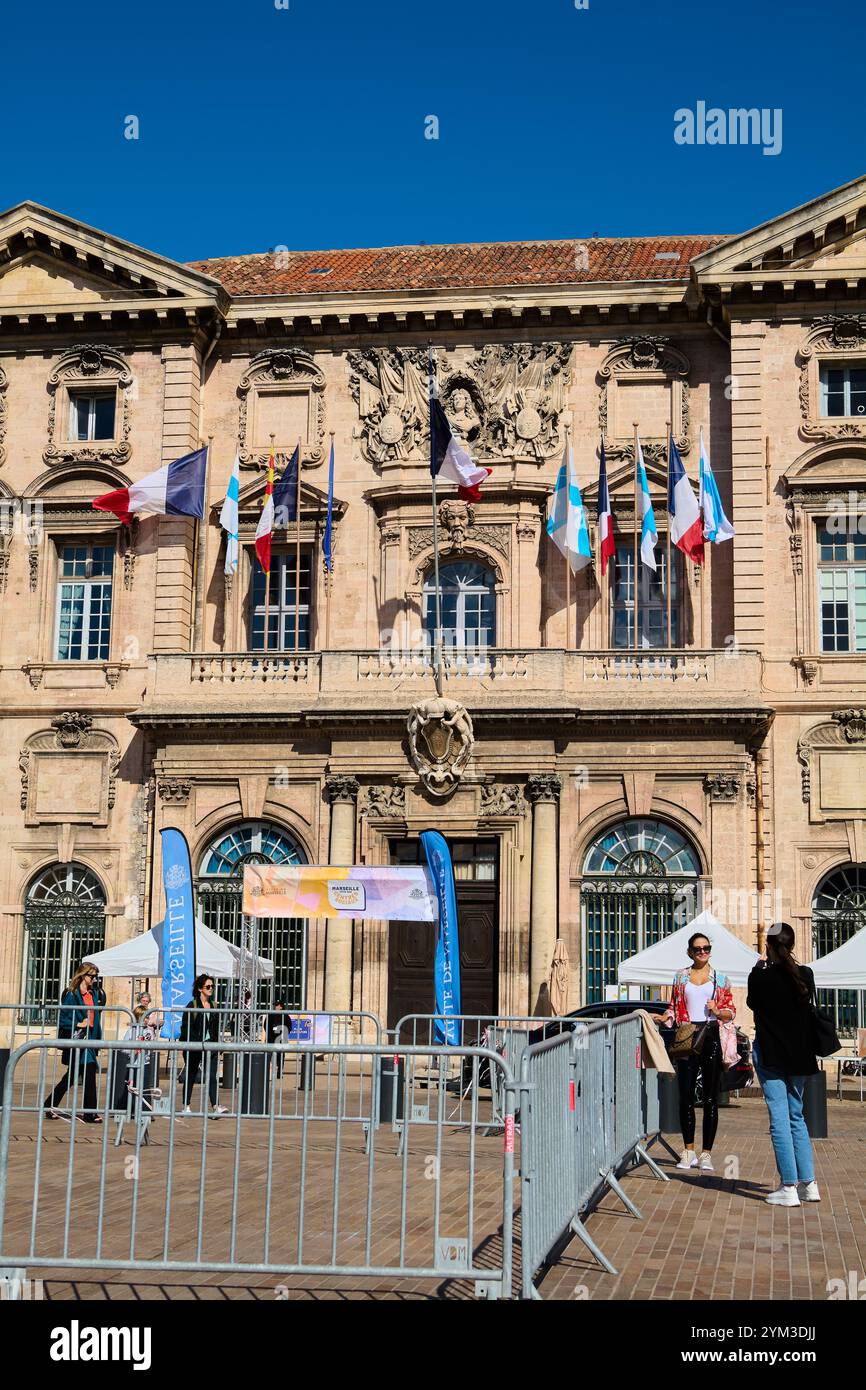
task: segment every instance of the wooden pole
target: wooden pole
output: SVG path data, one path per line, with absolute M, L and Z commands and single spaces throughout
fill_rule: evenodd
M 334 536 L 332 523 L 330 542 L 330 565 L 326 571 L 326 595 L 325 650 L 330 650 L 330 624 L 332 576 L 334 553 Z M 332 505 L 333 494 L 332 481 L 332 476 L 329 476 L 329 496 Z M 331 450 L 333 453 L 335 432 L 330 430 Z
M 667 624 L 666 628 L 667 646 L 669 650 L 673 648 L 672 623 L 672 575 L 671 528 L 670 495 L 671 445 L 671 421 L 666 421 L 667 439 L 667 489 L 668 493 L 667 504 L 666 561 L 665 581 L 667 616 Z
M 266 653 L 269 649 L 269 609 L 270 587 L 270 560 L 269 567 L 265 574 L 265 598 L 264 621 L 264 649 Z M 271 458 L 274 458 L 274 444 L 275 436 L 272 432 L 270 436 L 271 446 L 271 454 L 269 458 L 269 470 L 270 468 Z M 273 544 L 273 526 L 272 524 L 271 543 L 271 548 Z
M 294 651 L 297 656 L 299 648 L 300 589 L 301 563 L 301 440 L 299 436 L 297 448 L 296 512 L 295 612 Z
M 635 489 L 633 557 L 633 596 L 634 650 L 636 654 L 639 650 L 639 579 L 638 570 L 640 526 L 641 522 L 640 513 L 640 494 L 638 470 L 639 445 L 638 422 L 634 422 L 634 467 Z

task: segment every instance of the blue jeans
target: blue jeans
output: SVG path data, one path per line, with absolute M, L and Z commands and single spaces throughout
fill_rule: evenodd
M 753 1046 L 753 1060 L 769 1112 L 771 1138 L 782 1185 L 813 1182 L 815 1177 L 812 1146 L 803 1116 L 804 1076 L 789 1076 L 762 1065 L 758 1048 Z

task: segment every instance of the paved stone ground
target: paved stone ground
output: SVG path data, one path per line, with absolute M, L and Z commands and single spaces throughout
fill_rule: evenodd
M 714 1176 L 677 1173 L 673 1159 L 657 1141 L 651 1152 L 672 1179 L 663 1184 L 643 1165 L 627 1173 L 622 1183 L 643 1214 L 638 1221 L 609 1193 L 587 1220 L 587 1230 L 617 1268 L 617 1276 L 604 1272 L 576 1239 L 538 1281 L 543 1298 L 561 1300 L 827 1300 L 828 1281 L 866 1274 L 866 1107 L 851 1099 L 829 1101 L 830 1138 L 814 1145 L 823 1202 L 791 1210 L 768 1207 L 761 1198 L 777 1182 L 763 1101 L 755 1095 L 722 1110 Z M 346 1277 L 162 1273 L 84 1269 L 76 1272 L 34 1269 L 50 1299 L 263 1300 L 465 1300 L 473 1297 L 473 1287 L 460 1280 L 364 1280 Z M 497 1260 L 501 1247 L 501 1135 L 478 1141 L 475 1214 L 476 1264 L 484 1268 Z M 34 1117 L 17 1117 L 11 1148 L 9 1233 L 20 1239 L 28 1232 L 36 1146 Z M 39 1226 L 57 1249 L 57 1225 L 62 1223 L 68 1126 L 57 1123 L 44 1131 Z M 208 1174 L 206 1240 L 225 1239 L 228 1176 L 233 1170 L 233 1121 L 212 1127 L 213 1145 Z M 81 1233 L 91 1230 L 102 1133 L 95 1127 L 76 1127 L 75 1220 Z M 327 1236 L 333 1143 L 325 1125 L 310 1139 L 309 1160 L 317 1166 L 316 1185 L 308 1213 L 309 1253 Z M 393 1243 L 402 1169 L 389 1134 L 379 1131 L 375 1228 Z M 179 1139 L 173 1184 L 181 1217 L 171 1228 L 188 1240 L 195 1233 L 198 1184 L 194 1160 L 186 1164 L 186 1187 L 178 1186 L 187 1144 L 193 1160 L 197 1151 L 196 1125 L 189 1123 L 187 1137 Z M 454 1172 L 443 1178 L 443 1230 L 459 1229 L 466 1216 L 466 1136 L 450 1133 Z M 140 1230 L 157 1247 L 165 1191 L 158 1140 L 142 1160 L 151 1169 L 139 1214 Z M 358 1132 L 342 1156 L 341 1204 L 346 1213 L 363 1211 L 367 1166 Z M 432 1229 L 429 1196 L 433 1185 L 419 1183 L 409 1198 L 408 1257 L 426 1263 Z M 127 1232 L 130 1185 L 119 1176 L 122 1148 L 107 1170 L 106 1227 Z M 247 1156 L 245 1234 L 252 1242 L 261 1200 L 262 1146 L 252 1144 Z M 292 1248 L 297 1214 L 288 1177 L 274 1205 L 273 1248 Z M 349 1239 L 358 1237 L 356 1220 L 346 1225 Z M 297 1146 L 286 1134 L 286 1153 Z M 424 1157 L 423 1137 L 414 1158 Z M 517 1244 L 515 1278 L 520 1277 Z

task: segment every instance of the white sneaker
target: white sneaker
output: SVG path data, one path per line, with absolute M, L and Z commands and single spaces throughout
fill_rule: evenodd
M 817 1202 L 821 1200 L 817 1182 L 814 1180 L 810 1182 L 798 1182 L 797 1188 L 799 1197 L 801 1202 Z
M 185 1106 L 182 1112 L 185 1115 L 192 1115 L 191 1106 Z
M 680 1160 L 676 1165 L 676 1169 L 687 1170 L 698 1167 L 698 1161 L 696 1153 L 692 1150 L 685 1149 Z
M 704 1151 L 699 1157 L 698 1166 L 701 1171 L 710 1172 L 715 1172 L 710 1152 Z
M 217 1118 L 228 1113 L 228 1108 L 218 1104 L 212 1111 L 212 1118 Z
M 799 1206 L 801 1203 L 796 1186 L 782 1186 L 770 1193 L 765 1199 L 768 1204 L 792 1207 Z

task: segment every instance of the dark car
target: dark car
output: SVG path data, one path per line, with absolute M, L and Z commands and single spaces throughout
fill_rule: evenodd
M 581 1021 L 606 1020 L 624 1017 L 638 1009 L 657 1015 L 665 1013 L 668 1007 L 665 1001 L 629 1001 L 617 1000 L 600 1002 L 581 1007 L 560 1019 L 552 1020 L 529 1034 L 529 1045 L 574 1029 Z M 724 1089 L 729 1090 L 743 1088 L 751 1084 L 753 1077 L 750 1040 L 738 1027 L 736 1031 L 739 1060 L 736 1066 L 725 1073 Z M 659 1028 L 660 1034 L 668 1048 L 673 1038 L 675 1028 Z M 696 1093 L 697 1104 L 701 1102 L 702 1096 L 699 1078 Z

